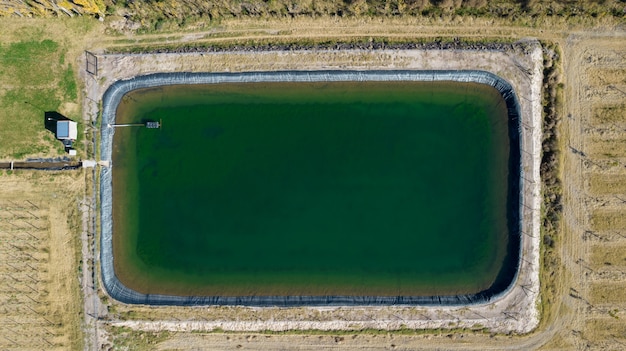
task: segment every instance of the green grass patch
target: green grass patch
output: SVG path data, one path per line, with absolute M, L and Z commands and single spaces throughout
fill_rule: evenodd
M 47 39 L 39 41 L 26 41 L 13 43 L 4 48 L 0 56 L 2 65 L 10 69 L 4 72 L 11 77 L 14 83 L 19 83 L 33 85 L 45 84 L 54 79 L 55 67 L 54 63 L 59 62 L 56 54 L 59 48 L 59 43 Z
M 71 65 L 68 65 L 63 75 L 63 77 L 60 83 L 60 87 L 64 94 L 64 97 L 68 100 L 77 100 L 77 84 L 75 78 L 74 72 Z
M 17 160 L 29 158 L 52 157 L 65 156 L 64 148 L 51 131 L 45 130 L 45 112 L 59 112 L 64 102 L 78 103 L 78 88 L 74 69 L 65 59 L 70 43 L 63 43 L 45 38 L 46 32 L 21 28 L 17 32 L 23 32 L 25 40 L 0 45 L 0 108 L 3 112 L 0 116 L 0 158 Z M 80 116 L 65 116 L 79 122 Z
M 54 89 L 46 88 L 41 89 L 25 88 L 8 90 L 0 99 L 0 106 L 5 113 L 0 118 L 0 122 L 7 127 L 0 128 L 0 140 L 4 141 L 0 145 L 0 158 L 24 159 L 32 155 L 47 153 L 50 149 L 59 150 L 56 144 L 61 142 L 56 141 L 51 133 L 44 128 L 44 111 L 55 111 L 59 108 L 60 102 Z

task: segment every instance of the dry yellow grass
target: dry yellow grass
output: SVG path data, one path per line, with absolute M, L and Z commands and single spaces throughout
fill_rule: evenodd
M 626 194 L 626 174 L 590 174 L 590 191 L 594 194 L 600 195 L 617 194 Z
M 586 45 L 581 59 L 584 75 L 574 79 L 574 91 L 581 97 L 579 113 L 583 123 L 572 128 L 584 127 L 585 131 L 581 136 L 586 142 L 589 162 L 583 172 L 589 186 L 588 190 L 590 197 L 600 197 L 584 203 L 583 210 L 588 219 L 588 225 L 580 229 L 596 231 L 599 236 L 594 238 L 602 241 L 589 246 L 587 260 L 578 261 L 583 269 L 580 276 L 582 291 L 574 291 L 572 296 L 579 296 L 591 305 L 582 308 L 585 322 L 581 328 L 573 329 L 579 344 L 591 349 L 604 350 L 622 350 L 626 348 L 626 324 L 623 320 L 626 303 L 626 283 L 624 279 L 626 268 L 626 243 L 623 239 L 626 226 L 626 207 L 623 201 L 626 190 L 626 173 L 623 167 L 623 159 L 626 154 L 626 105 L 624 101 L 626 77 L 626 69 L 623 64 L 626 53 L 623 43 L 618 46 L 610 41 L 590 43 Z M 609 167 L 596 167 L 603 164 Z
M 591 304 L 613 304 L 617 307 L 625 308 L 626 304 L 626 282 L 593 282 L 590 286 L 590 293 L 589 300 Z
M 590 260 L 593 267 L 614 266 L 619 266 L 615 269 L 622 269 L 626 271 L 626 243 L 619 243 L 617 244 L 599 244 L 592 246 Z
M 622 123 L 626 122 L 626 114 L 623 112 L 626 111 L 626 105 L 622 104 L 604 104 L 599 104 L 594 107 L 592 118 L 592 123 L 596 124 L 613 123 Z
M 615 137 L 609 137 L 603 138 L 595 137 L 590 140 L 590 144 L 588 148 L 588 153 L 593 156 L 599 158 L 621 158 L 626 157 L 626 139 L 622 136 Z
M 608 350 L 624 350 L 626 347 L 626 323 L 622 320 L 609 317 L 607 318 L 597 318 L 588 320 L 584 328 L 583 336 L 588 340 L 601 346 L 597 349 Z
M 81 171 L 65 172 L 17 171 L 10 175 L 1 170 L 0 181 L 0 255 L 0 268 L 4 281 L 0 289 L 0 348 L 15 350 L 43 349 L 50 350 L 80 350 L 83 341 L 81 329 L 81 302 L 78 279 L 79 232 L 76 228 L 77 214 L 76 200 L 84 193 L 83 175 Z
M 626 211 L 617 209 L 608 210 L 602 209 L 593 212 L 590 223 L 593 229 L 598 231 L 619 230 L 626 230 Z
M 596 86 L 603 86 L 611 84 L 626 84 L 626 70 L 618 68 L 593 68 L 586 72 L 589 78 L 589 84 Z

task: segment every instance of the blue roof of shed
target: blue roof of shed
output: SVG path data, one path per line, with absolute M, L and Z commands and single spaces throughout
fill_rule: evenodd
M 57 138 L 68 138 L 69 136 L 69 121 L 58 121 L 57 124 L 57 128 L 56 135 L 57 133 Z

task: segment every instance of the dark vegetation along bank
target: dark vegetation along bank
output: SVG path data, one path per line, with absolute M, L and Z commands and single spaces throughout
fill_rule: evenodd
M 542 140 L 542 156 L 540 170 L 542 183 L 541 187 L 543 196 L 541 224 L 543 268 L 541 274 L 541 279 L 543 286 L 542 306 L 548 306 L 553 303 L 557 295 L 556 279 L 560 269 L 560 260 L 555 247 L 560 240 L 560 226 L 562 209 L 561 157 L 559 139 L 559 128 L 561 117 L 560 107 L 562 103 L 563 85 L 561 81 L 560 61 L 561 61 L 559 48 L 556 44 L 544 42 L 544 62 L 542 102 L 543 109 Z M 549 317 L 550 310 L 544 307 L 542 312 L 545 317 Z M 542 318 L 543 322 L 550 318 Z
M 308 0 L 302 1 L 282 0 L 103 0 L 8 0 L 0 2 L 0 16 L 31 17 L 79 16 L 86 15 L 100 18 L 110 16 L 122 18 L 132 22 L 128 29 L 143 31 L 180 28 L 190 25 L 196 26 L 197 22 L 216 21 L 228 18 L 278 18 L 331 16 L 348 17 L 391 17 L 414 16 L 430 17 L 453 16 L 471 16 L 493 18 L 503 18 L 515 21 L 520 20 L 528 24 L 546 18 L 561 17 L 575 22 L 584 19 L 598 19 L 609 17 L 620 19 L 626 15 L 624 0 L 575 1 L 567 0 L 502 0 L 498 1 L 478 0 Z
M 252 52 L 267 51 L 323 50 L 378 50 L 382 49 L 403 50 L 421 49 L 430 50 L 450 50 L 454 49 L 475 50 L 491 50 L 504 51 L 513 49 L 516 45 L 513 40 L 505 39 L 486 41 L 476 41 L 466 38 L 412 38 L 408 39 L 400 38 L 375 38 L 364 37 L 362 38 L 352 38 L 344 40 L 328 39 L 312 39 L 293 41 L 277 39 L 253 39 L 236 41 L 236 40 L 223 43 L 183 43 L 136 45 L 125 47 L 118 47 L 105 50 L 106 53 L 132 53 L 136 54 L 175 53 L 202 53 L 207 52 L 246 51 Z

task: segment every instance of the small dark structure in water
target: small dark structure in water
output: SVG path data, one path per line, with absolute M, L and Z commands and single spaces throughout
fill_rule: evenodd
M 150 121 L 146 122 L 146 127 L 150 129 L 156 129 L 160 128 L 160 122 L 154 121 Z

